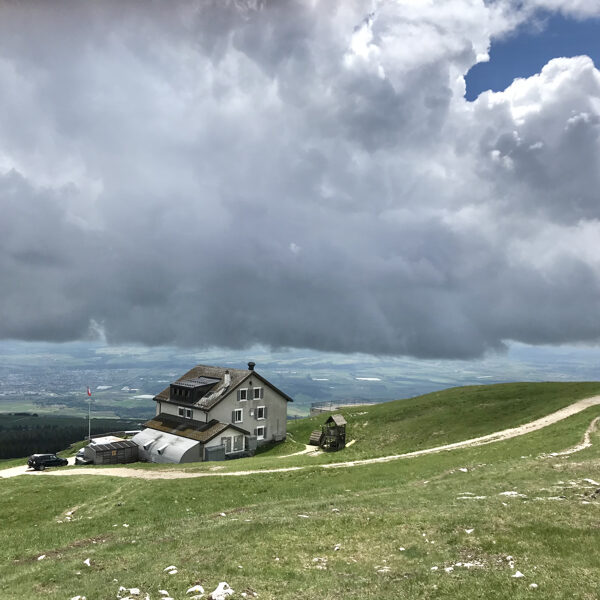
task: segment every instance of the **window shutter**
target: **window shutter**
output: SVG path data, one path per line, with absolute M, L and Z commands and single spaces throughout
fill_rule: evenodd
M 263 415 L 264 419 L 267 419 L 267 407 L 265 406 L 263 410 Z
M 264 426 L 263 433 L 264 439 L 267 439 L 267 428 L 268 427 Z
M 254 435 L 257 436 L 258 434 L 258 430 L 256 427 L 254 430 Z
M 237 400 L 240 401 L 241 399 L 241 391 L 239 388 L 237 391 Z
M 260 399 L 263 399 L 264 397 L 264 388 L 261 387 L 260 390 Z
M 235 423 L 235 410 L 232 411 L 231 422 L 234 423 Z

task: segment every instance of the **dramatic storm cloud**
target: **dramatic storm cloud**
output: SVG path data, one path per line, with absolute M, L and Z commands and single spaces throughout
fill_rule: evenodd
M 507 34 L 542 8 L 580 19 L 600 14 L 599 1 L 408 0 L 368 2 L 342 0 L 215 2 L 3 2 L 0 12 L 0 337 L 34 340 L 71 340 L 103 331 L 111 342 L 238 347 L 254 344 L 435 357 L 473 357 L 513 340 L 529 343 L 597 342 L 600 337 L 600 199 L 600 74 L 589 57 L 556 58 L 534 77 L 516 80 L 505 92 L 484 92 L 472 103 L 464 99 L 464 76 L 475 63 L 486 59 L 491 38 Z

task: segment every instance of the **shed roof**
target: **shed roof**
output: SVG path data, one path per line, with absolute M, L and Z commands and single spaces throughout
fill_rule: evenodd
M 338 426 L 342 426 L 347 424 L 347 422 L 344 417 L 340 414 L 335 414 L 331 416 L 327 419 L 326 423 L 328 423 L 332 421 Z
M 147 427 L 156 430 L 205 443 L 209 441 L 228 428 L 232 428 L 246 435 L 250 434 L 249 432 L 234 425 L 221 422 L 215 419 L 205 423 L 182 418 L 172 415 L 162 413 L 144 424 Z
M 137 447 L 136 443 L 130 440 L 121 440 L 102 444 L 91 444 L 92 449 L 96 452 L 109 451 L 135 447 Z
M 199 380 L 216 380 L 216 382 L 210 389 L 208 393 L 197 401 L 194 406 L 203 410 L 208 411 L 225 397 L 227 392 L 236 388 L 251 376 L 256 378 L 273 389 L 288 401 L 293 401 L 291 397 L 284 393 L 255 371 L 248 369 L 236 369 L 203 365 L 197 365 L 187 372 L 181 377 L 172 383 L 176 385 L 188 385 L 184 382 Z M 170 401 L 170 385 L 154 397 L 154 401 Z M 229 384 L 227 384 L 225 374 L 229 374 Z M 181 404 L 181 400 L 178 399 L 176 403 Z

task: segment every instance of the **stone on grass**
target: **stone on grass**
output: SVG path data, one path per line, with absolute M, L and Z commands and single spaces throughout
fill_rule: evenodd
M 195 593 L 205 594 L 203 593 L 205 592 L 204 588 L 200 585 L 199 584 L 189 588 L 186 592 L 186 594 Z
M 234 590 L 225 582 L 220 582 L 216 589 L 209 595 L 210 600 L 226 600 L 227 597 L 234 594 Z
M 514 578 L 520 578 L 524 577 L 524 574 L 517 570 L 512 576 Z

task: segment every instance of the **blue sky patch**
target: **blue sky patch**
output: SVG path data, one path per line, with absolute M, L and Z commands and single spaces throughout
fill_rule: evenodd
M 489 90 L 498 91 L 506 89 L 515 78 L 527 77 L 540 72 L 543 66 L 552 58 L 563 57 L 571 57 L 584 54 L 591 57 L 597 68 L 600 64 L 600 19 L 575 20 L 558 15 L 552 15 L 520 28 L 515 34 L 492 42 L 489 62 L 476 64 L 466 75 L 466 99 L 472 101 L 483 91 Z

